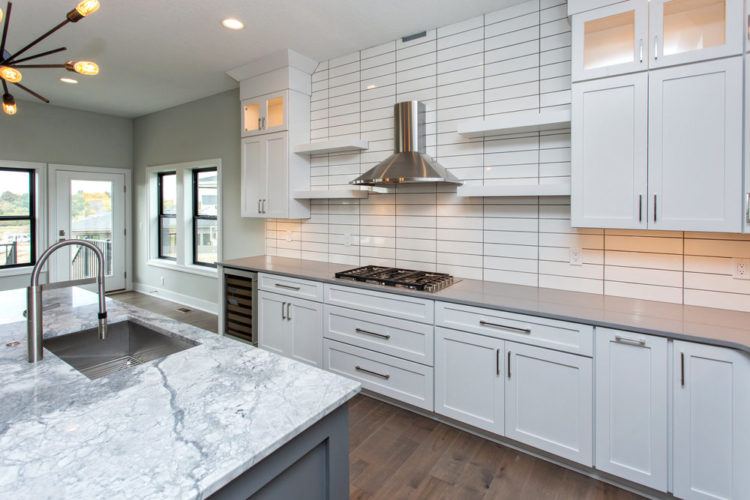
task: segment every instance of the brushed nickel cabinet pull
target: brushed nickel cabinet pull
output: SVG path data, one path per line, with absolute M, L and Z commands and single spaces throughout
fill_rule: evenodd
M 278 283 L 275 283 L 274 286 L 280 288 L 282 288 L 295 291 L 299 291 L 301 288 L 302 287 L 286 285 Z
M 286 302 L 282 302 L 281 308 L 281 312 L 282 320 L 286 320 L 285 311 Z
M 261 119 L 259 116 L 258 120 L 258 124 L 257 127 L 259 131 L 261 128 Z
M 507 376 L 509 380 L 511 377 L 511 351 L 508 351 L 507 356 L 507 368 L 506 366 Z
M 266 127 L 266 119 L 264 116 L 262 119 L 262 128 L 265 129 Z
M 643 39 L 639 39 L 639 62 L 643 63 Z
M 355 332 L 372 336 L 380 338 L 385 340 L 389 340 L 391 337 L 390 335 L 382 334 L 358 328 L 355 328 Z
M 680 355 L 680 368 L 681 374 L 680 378 L 682 387 L 685 387 L 685 356 L 683 352 L 681 352 Z
M 653 219 L 655 223 L 657 220 L 657 196 L 658 195 L 654 194 L 653 199 L 653 208 L 654 210 Z
M 500 360 L 499 362 L 500 354 L 500 348 L 496 349 L 496 375 L 500 376 L 500 365 L 499 367 Z
M 639 222 L 642 222 L 642 203 L 643 195 L 641 194 L 639 194 L 639 199 L 638 214 L 638 218 Z
M 363 368 L 359 366 L 355 366 L 355 370 L 375 376 L 387 380 L 390 378 L 390 374 L 383 374 Z
M 654 36 L 654 60 L 658 60 L 658 36 Z
M 629 344 L 641 346 L 645 346 L 646 344 L 646 340 L 627 338 L 629 337 L 615 336 L 615 341 L 619 343 Z
M 263 199 L 261 200 L 262 204 L 262 213 L 265 214 L 266 212 L 266 199 Z
M 503 329 L 508 330 L 514 332 L 526 334 L 531 334 L 531 330 L 529 329 L 516 327 L 489 322 L 482 320 L 479 321 L 480 326 L 485 326 Z
M 293 305 L 289 302 L 288 304 L 287 302 L 287 309 L 286 314 L 287 316 L 287 320 L 291 320 L 292 319 L 291 314 L 291 305 Z
M 261 201 L 262 200 L 258 199 L 258 204 L 257 211 L 259 214 L 262 213 L 261 210 Z

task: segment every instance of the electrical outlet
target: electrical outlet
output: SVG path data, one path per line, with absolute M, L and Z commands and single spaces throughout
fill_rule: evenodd
M 750 280 L 750 259 L 732 259 L 732 274 L 734 279 L 745 280 Z
M 569 250 L 569 257 L 570 265 L 578 266 L 582 266 L 583 264 L 582 249 L 579 247 L 571 247 Z

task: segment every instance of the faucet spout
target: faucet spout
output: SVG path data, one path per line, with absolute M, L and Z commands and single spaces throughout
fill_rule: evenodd
M 42 300 L 42 285 L 38 284 L 42 268 L 52 254 L 59 249 L 66 246 L 75 245 L 86 247 L 93 251 L 96 257 L 98 268 L 97 276 L 99 309 L 98 314 L 98 335 L 101 340 L 107 339 L 107 316 L 105 290 L 105 276 L 104 255 L 101 249 L 94 244 L 86 240 L 69 239 L 59 241 L 50 246 L 40 257 L 33 269 L 31 275 L 31 283 L 27 290 L 27 328 L 28 360 L 31 364 L 43 360 L 43 323 Z M 66 286 L 70 286 L 81 283 L 73 281 Z M 56 285 L 67 285 L 64 282 Z

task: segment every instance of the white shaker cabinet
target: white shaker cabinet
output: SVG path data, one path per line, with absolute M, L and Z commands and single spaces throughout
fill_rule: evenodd
M 571 220 L 574 227 L 647 228 L 647 155 L 648 75 L 644 72 L 572 84 L 572 179 Z
M 242 103 L 242 137 L 258 134 L 285 130 L 288 125 L 288 91 L 284 91 L 267 95 L 244 100 Z
M 505 436 L 587 466 L 593 466 L 593 379 L 591 358 L 546 349 L 512 342 L 506 342 Z
M 505 370 L 504 341 L 490 337 L 437 327 L 435 337 L 435 412 L 499 435 L 504 435 L 504 374 Z
M 322 304 L 315 302 L 263 291 L 258 292 L 259 305 L 259 325 L 258 346 L 277 353 L 318 367 L 322 367 L 323 341 L 323 308 Z
M 750 499 L 750 390 L 747 385 L 750 380 L 750 356 L 735 350 L 680 341 L 674 341 L 674 375 L 673 460 L 674 496 L 687 499 Z
M 596 408 L 595 438 L 596 444 L 596 468 L 631 481 L 665 492 L 668 488 L 668 340 L 663 338 L 597 327 L 596 344 L 596 390 L 595 394 Z
M 658 70 L 649 72 L 649 144 L 648 179 L 650 199 L 649 228 L 667 230 L 740 232 L 742 228 L 742 95 L 742 57 L 724 59 Z
M 648 2 L 643 0 L 630 0 L 580 13 L 573 16 L 571 29 L 572 35 L 572 51 L 575 56 L 572 60 L 572 81 L 578 81 L 646 70 L 648 66 L 647 52 L 648 38 Z

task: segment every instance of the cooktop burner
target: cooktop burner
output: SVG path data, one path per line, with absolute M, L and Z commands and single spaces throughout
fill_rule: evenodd
M 445 288 L 455 282 L 453 277 L 449 274 L 410 270 L 377 266 L 366 266 L 340 272 L 335 274 L 335 278 L 345 279 L 387 286 L 406 288 L 414 290 L 430 292 L 436 292 Z

